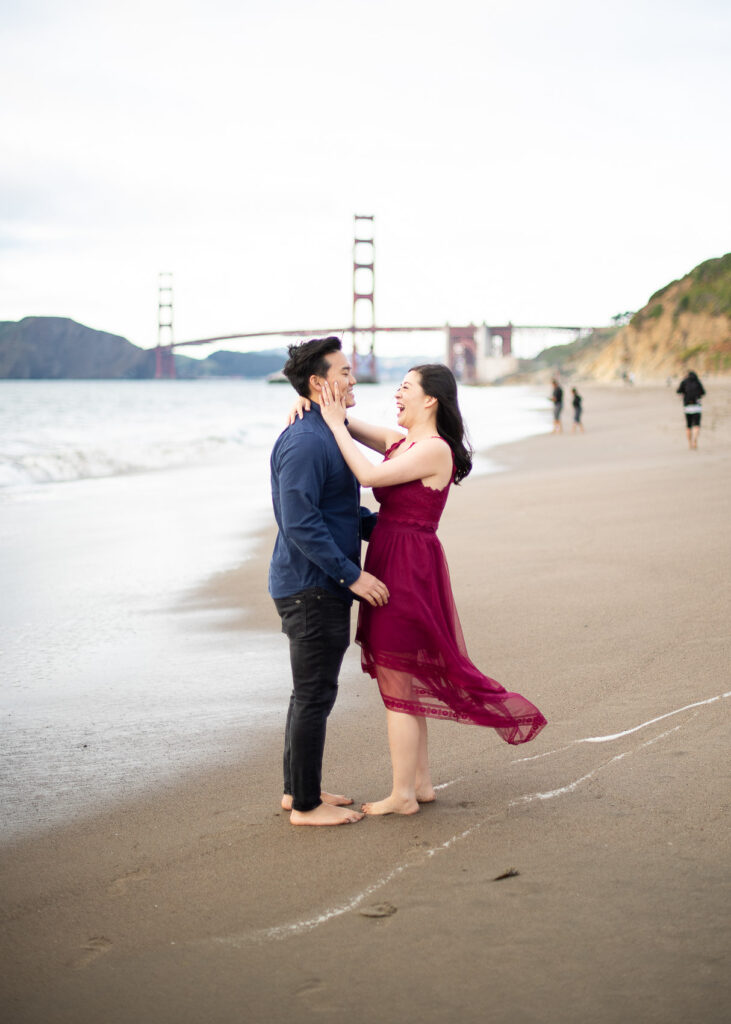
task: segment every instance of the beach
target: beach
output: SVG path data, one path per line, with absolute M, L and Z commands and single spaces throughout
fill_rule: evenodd
M 288 695 L 285 642 L 265 585 L 273 533 L 265 527 L 250 557 L 195 587 L 187 604 L 217 612 L 206 640 L 216 674 L 254 653 L 258 683 L 268 705 L 255 733 L 232 725 L 214 763 L 198 764 L 67 823 L 9 841 L 0 849 L 4 1018 L 11 1022 L 159 1022 L 228 1024 L 272 1021 L 429 1022 L 722 1022 L 729 1000 L 728 718 L 731 656 L 730 609 L 731 384 L 708 380 L 699 451 L 688 451 L 679 398 L 667 387 L 583 387 L 586 434 L 571 434 L 567 411 L 562 435 L 540 434 L 489 451 L 501 471 L 469 478 L 452 492 L 440 529 L 470 657 L 481 669 L 539 705 L 549 724 L 531 745 L 509 748 L 489 730 L 445 722 L 430 723 L 431 759 L 438 800 L 415 816 L 376 818 L 338 829 L 294 829 L 278 805 L 281 789 L 281 734 Z M 358 648 L 350 646 L 328 732 L 323 783 L 360 801 L 386 795 L 390 780 L 383 708 L 375 684 L 360 673 Z

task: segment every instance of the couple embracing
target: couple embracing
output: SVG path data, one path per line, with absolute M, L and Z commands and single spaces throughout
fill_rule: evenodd
M 469 660 L 451 590 L 447 565 L 436 531 L 450 488 L 469 474 L 471 462 L 452 372 L 440 363 L 413 367 L 395 393 L 398 429 L 371 425 L 350 417 L 355 379 L 338 337 L 329 337 L 291 346 L 284 373 L 299 395 L 289 426 L 276 441 L 271 458 L 272 496 L 278 531 L 269 571 L 269 589 L 289 641 L 293 684 L 285 728 L 283 808 L 290 810 L 291 824 L 327 826 L 357 822 L 364 814 L 414 813 L 434 796 L 427 753 L 427 717 L 492 727 L 509 744 L 528 742 L 546 725 L 542 713 L 526 699 L 482 673 Z M 350 609 L 354 597 L 360 602 L 356 637 L 364 670 L 377 681 L 386 710 L 393 779 L 391 795 L 355 811 L 349 798 L 321 790 L 321 776 L 327 719 L 337 695 L 339 670 L 350 639 Z M 360 506 L 359 485 L 371 487 L 381 509 L 377 515 Z M 380 465 L 372 465 L 355 441 L 384 456 Z M 369 541 L 365 569 L 360 568 L 361 541 Z

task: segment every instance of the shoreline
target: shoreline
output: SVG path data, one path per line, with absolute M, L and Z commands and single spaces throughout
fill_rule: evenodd
M 490 451 L 506 470 L 476 478 L 453 490 L 440 530 L 470 656 L 480 668 L 539 704 L 550 724 L 529 747 L 509 748 L 486 730 L 449 723 L 429 724 L 438 801 L 413 818 L 372 819 L 342 829 L 292 829 L 279 808 L 279 752 L 269 729 L 246 754 L 81 821 L 0 850 L 4 887 L 2 948 L 7 967 L 3 993 L 16 1021 L 216 1021 L 350 1018 L 354 1021 L 484 1021 L 487 1004 L 493 1021 L 686 1021 L 700 1004 L 711 1024 L 722 1021 L 729 993 L 721 955 L 729 927 L 718 892 L 725 880 L 722 768 L 727 748 L 725 680 L 729 651 L 723 599 L 727 593 L 731 388 L 713 386 L 697 453 L 687 452 L 678 397 L 658 389 L 584 387 L 586 435 L 539 435 Z M 350 647 L 328 733 L 324 782 L 361 800 L 382 796 L 389 774 L 382 705 L 372 682 L 360 675 L 357 648 Z M 239 569 L 220 575 L 207 593 L 220 606 L 257 592 L 245 630 L 280 631 L 263 575 L 269 556 L 265 530 L 254 554 Z M 487 969 L 492 952 L 500 958 L 497 972 Z M 512 867 L 519 875 L 494 881 Z

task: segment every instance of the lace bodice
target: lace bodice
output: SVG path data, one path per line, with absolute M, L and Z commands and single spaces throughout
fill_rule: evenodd
M 424 485 L 419 479 L 401 484 L 373 488 L 373 494 L 380 505 L 379 522 L 405 524 L 436 531 L 449 494 L 451 480 L 443 489 L 435 489 Z M 385 459 L 389 460 L 391 453 L 404 442 L 400 439 L 385 452 Z

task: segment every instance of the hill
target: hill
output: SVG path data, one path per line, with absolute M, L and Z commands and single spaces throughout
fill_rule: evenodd
M 184 379 L 206 377 L 239 377 L 255 379 L 263 378 L 281 369 L 287 357 L 286 349 L 273 349 L 256 352 L 240 352 L 221 350 L 213 353 L 204 359 L 196 360 L 175 354 L 176 373 L 178 377 Z
M 0 322 L 0 379 L 138 379 L 154 376 L 155 362 L 154 352 L 143 350 L 122 337 L 89 328 L 70 319 L 59 317 L 28 317 L 16 322 Z
M 679 280 L 673 281 L 652 295 L 645 306 L 601 349 L 576 358 L 575 368 L 580 375 L 600 380 L 611 380 L 631 372 L 640 380 L 681 375 L 691 368 L 702 375 L 731 373 L 731 252 L 721 257 L 705 261 Z
M 0 322 L 0 379 L 147 379 L 155 376 L 155 351 L 140 348 L 122 337 L 87 327 L 71 319 L 59 317 L 28 317 L 18 322 Z M 177 376 L 186 379 L 215 376 L 232 376 L 259 379 L 281 368 L 286 356 L 286 349 L 246 353 L 219 351 L 201 360 L 175 354 Z
M 580 362 L 597 355 L 605 349 L 611 339 L 616 335 L 618 328 L 614 327 L 595 328 L 591 333 L 572 342 L 555 346 L 542 350 L 532 361 L 536 368 L 544 367 L 562 372 L 570 371 L 575 368 Z

